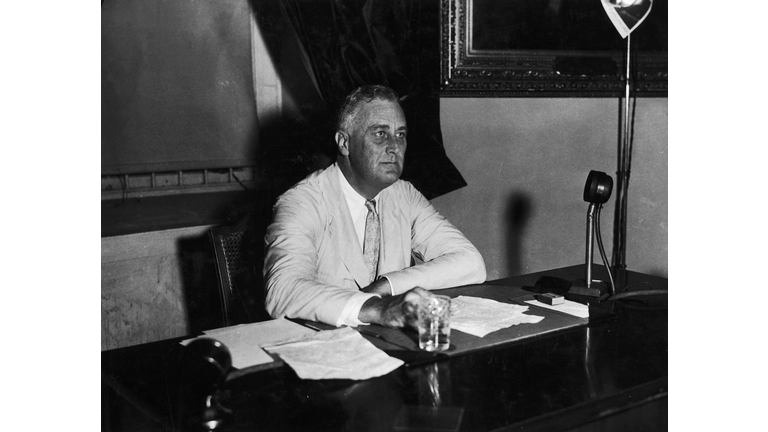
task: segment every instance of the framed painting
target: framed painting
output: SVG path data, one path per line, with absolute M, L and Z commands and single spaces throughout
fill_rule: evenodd
M 625 92 L 624 78 L 627 74 L 628 41 L 619 34 L 599 0 L 515 0 L 502 2 L 495 0 L 441 0 L 441 76 L 440 95 L 448 97 L 617 97 Z M 631 86 L 635 95 L 646 97 L 667 97 L 667 0 L 654 0 L 645 18 L 629 36 L 629 72 Z

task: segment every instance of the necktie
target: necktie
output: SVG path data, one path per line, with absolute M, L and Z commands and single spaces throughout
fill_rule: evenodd
M 378 218 L 375 209 L 375 201 L 369 199 L 365 204 L 368 210 L 366 219 L 363 252 L 365 262 L 369 271 L 370 281 L 373 282 L 377 274 L 377 269 L 379 257 L 380 227 Z

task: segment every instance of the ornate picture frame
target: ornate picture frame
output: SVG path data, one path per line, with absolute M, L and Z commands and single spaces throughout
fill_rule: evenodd
M 598 0 L 520 0 L 513 2 L 499 2 L 495 0 L 441 0 L 441 72 L 440 97 L 619 97 L 625 90 L 627 40 L 622 38 L 612 25 Z M 642 97 L 667 97 L 668 79 L 667 56 L 667 0 L 655 0 L 647 17 L 630 36 L 630 44 L 634 43 L 630 66 L 631 83 L 636 95 Z

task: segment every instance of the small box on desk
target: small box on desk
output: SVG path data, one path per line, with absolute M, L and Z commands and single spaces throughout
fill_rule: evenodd
M 545 294 L 540 294 L 536 296 L 537 300 L 548 305 L 553 305 L 551 306 L 562 304 L 566 301 L 563 296 L 552 293 L 543 293 Z

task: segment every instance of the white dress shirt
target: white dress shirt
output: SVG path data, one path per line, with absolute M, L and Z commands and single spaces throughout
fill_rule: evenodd
M 367 199 L 356 192 L 347 180 L 340 169 L 338 172 L 341 188 L 347 203 L 357 236 L 359 242 L 360 250 L 363 252 L 365 227 L 368 210 L 365 204 Z M 360 321 L 358 316 L 364 302 L 373 296 L 381 297 L 375 294 L 360 293 L 361 295 L 351 298 L 345 306 L 336 324 L 338 326 L 344 325 L 353 326 L 357 326 L 363 324 L 367 324 Z M 376 210 L 378 215 L 378 195 L 372 199 L 376 202 Z M 392 293 L 392 286 L 390 282 L 390 290 Z M 390 280 L 384 276 L 385 279 Z

